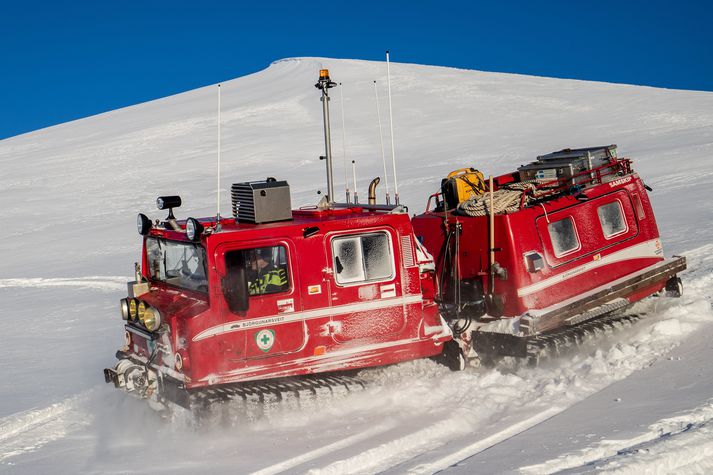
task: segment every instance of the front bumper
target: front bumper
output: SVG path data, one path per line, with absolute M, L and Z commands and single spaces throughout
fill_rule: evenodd
M 113 384 L 115 388 L 123 390 L 132 395 L 141 399 L 146 399 L 164 406 L 168 403 L 172 403 L 190 410 L 190 398 L 183 382 L 152 367 L 123 351 L 118 351 L 115 357 L 119 360 L 114 368 L 105 368 L 103 372 L 106 384 Z

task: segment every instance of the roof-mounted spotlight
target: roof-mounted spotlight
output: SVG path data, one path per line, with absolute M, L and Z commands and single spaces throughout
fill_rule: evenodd
M 202 235 L 204 228 L 195 218 L 189 217 L 186 222 L 186 229 L 187 237 L 192 241 L 196 241 L 200 240 L 200 236 Z
M 149 232 L 152 226 L 151 220 L 145 215 L 140 212 L 137 217 L 137 225 L 138 231 L 140 235 L 147 235 Z
M 157 198 L 156 205 L 159 210 L 163 210 L 168 209 L 169 213 L 167 220 L 175 220 L 175 216 L 173 214 L 173 209 L 181 206 L 182 202 L 180 196 L 161 196 Z

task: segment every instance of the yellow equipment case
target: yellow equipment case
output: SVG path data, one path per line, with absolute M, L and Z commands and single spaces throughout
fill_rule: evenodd
M 442 180 L 441 185 L 441 189 L 446 202 L 449 208 L 454 209 L 460 203 L 469 199 L 483 195 L 487 190 L 483 173 L 474 168 L 462 168 L 449 173 L 447 177 Z

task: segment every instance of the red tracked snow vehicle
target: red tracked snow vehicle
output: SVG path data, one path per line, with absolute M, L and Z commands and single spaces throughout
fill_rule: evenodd
M 138 218 L 139 233 L 144 236 L 141 266 L 137 265 L 135 282 L 129 283 L 129 297 L 122 300 L 126 345 L 117 354 L 118 364 L 104 371 L 106 382 L 159 404 L 173 403 L 185 407 L 227 397 L 290 393 L 327 387 L 360 385 L 359 381 L 344 371 L 440 355 L 445 347 L 457 348 L 435 302 L 434 260 L 416 240 L 405 208 L 397 205 L 376 205 L 372 183 L 369 205 L 333 203 L 327 89 L 333 86 L 325 69 L 317 85 L 322 91 L 328 173 L 328 198 L 310 209 L 292 210 L 288 184 L 274 179 L 232 185 L 233 219 L 206 218 L 176 221 L 172 209 L 182 204 L 178 196 L 159 197 L 157 207 L 170 210 L 166 221 L 153 223 L 142 213 Z
M 545 352 L 559 349 L 589 334 L 619 326 L 639 316 L 621 314 L 632 303 L 663 290 L 676 297 L 682 293 L 681 281 L 676 274 L 687 267 L 684 256 L 665 259 L 646 185 L 632 169 L 630 160 L 617 157 L 615 145 L 582 149 L 568 149 L 538 157 L 537 161 L 486 182 L 481 173 L 474 169 L 456 171 L 442 182 L 442 191 L 430 197 L 426 212 L 412 219 L 417 237 L 436 258 L 440 303 L 443 315 L 450 324 L 464 351 L 487 361 L 502 356 L 528 357 L 535 362 Z

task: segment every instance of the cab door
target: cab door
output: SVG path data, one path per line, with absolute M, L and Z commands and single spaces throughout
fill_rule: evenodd
M 223 308 L 223 345 L 231 360 L 241 359 L 248 360 L 269 358 L 296 352 L 304 347 L 306 340 L 306 330 L 304 320 L 300 318 L 301 312 L 298 277 L 295 271 L 294 246 L 289 240 L 256 243 L 249 247 L 226 246 L 220 251 L 225 262 L 226 274 L 223 285 L 223 293 L 225 297 L 232 292 L 242 292 L 247 298 L 246 309 L 237 309 L 228 304 Z
M 392 339 L 404 330 L 406 323 L 406 314 L 402 296 L 402 288 L 400 280 L 400 266 L 397 259 L 394 231 L 390 229 L 376 229 L 356 233 L 332 234 L 327 237 L 325 244 L 331 267 L 330 290 L 330 297 L 332 309 L 332 337 L 338 344 L 357 340 L 374 341 L 382 341 Z

